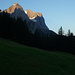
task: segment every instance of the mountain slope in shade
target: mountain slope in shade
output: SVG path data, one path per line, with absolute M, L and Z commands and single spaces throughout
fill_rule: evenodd
M 23 8 L 17 3 L 15 3 L 7 9 L 3 11 L 9 13 L 11 17 L 14 17 L 16 19 L 20 17 L 21 17 L 23 21 L 26 20 L 29 31 L 34 34 L 36 31 L 37 30 L 41 33 L 45 34 L 46 35 L 50 34 L 48 35 L 53 34 L 53 35 L 57 34 L 53 32 L 54 31 L 49 30 L 45 23 L 45 21 L 41 13 L 37 12 L 32 12 L 32 11 L 28 9 L 24 12 Z
M 44 18 L 42 14 L 38 12 L 32 12 L 31 10 L 27 9 L 25 12 L 28 16 L 30 20 L 34 22 L 34 23 L 31 24 L 33 25 L 29 25 L 30 32 L 31 30 L 33 34 L 34 33 L 35 33 L 36 30 L 39 30 L 37 31 L 41 34 L 39 35 L 56 35 L 56 33 L 52 32 L 54 31 L 48 30 L 50 29 L 46 26 Z M 42 33 L 40 33 L 40 32 L 41 32 Z
M 30 11 L 32 10 L 27 9 L 25 12 L 28 16 L 30 20 L 31 20 L 36 23 L 34 24 L 38 27 L 36 28 L 48 29 L 48 28 L 45 23 L 44 19 L 41 13 L 37 12 L 38 13 L 34 12 Z

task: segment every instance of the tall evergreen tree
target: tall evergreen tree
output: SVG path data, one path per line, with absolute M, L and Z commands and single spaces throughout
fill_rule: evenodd
M 62 30 L 62 25 L 58 31 L 58 35 L 63 35 L 64 33 L 63 28 Z

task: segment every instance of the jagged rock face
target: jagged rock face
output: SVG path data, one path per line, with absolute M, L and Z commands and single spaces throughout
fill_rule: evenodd
M 10 13 L 11 17 L 14 17 L 16 19 L 20 17 L 24 20 L 23 21 L 27 19 L 28 19 L 28 17 L 25 13 L 23 9 L 18 3 L 14 3 L 13 5 L 8 8 L 9 9 L 4 10 L 4 12 Z
M 3 11 L 11 14 L 14 12 L 15 8 L 17 9 L 21 9 L 19 10 L 23 11 L 23 8 L 17 3 L 15 3 L 7 9 Z
M 34 22 L 32 25 L 29 26 L 31 32 L 32 31 L 32 33 L 35 33 L 35 32 L 38 29 L 42 30 L 43 28 L 44 30 L 49 30 L 48 27 L 46 26 L 45 21 L 41 13 L 38 12 L 33 12 L 30 10 L 28 8 L 25 12 L 28 15 L 29 19 Z M 32 27 L 34 27 L 32 28 Z M 34 29 L 33 29 L 34 28 Z
M 30 11 L 32 10 L 27 9 L 25 12 L 28 16 L 31 20 L 32 19 L 36 17 L 37 17 L 37 15 L 40 17 L 42 17 L 42 14 L 38 12 L 37 13 L 35 12 Z

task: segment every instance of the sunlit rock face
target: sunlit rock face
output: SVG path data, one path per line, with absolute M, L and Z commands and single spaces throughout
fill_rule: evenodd
M 23 11 L 23 8 L 17 3 L 15 3 L 7 9 L 3 11 L 11 14 L 16 10 L 14 9 L 21 9 L 19 10 Z
M 28 16 L 31 20 L 32 19 L 38 16 L 41 17 L 42 17 L 42 14 L 38 12 L 37 13 L 35 12 L 30 11 L 32 10 L 27 9 L 25 12 Z
M 13 5 L 8 8 L 9 9 L 4 10 L 4 12 L 10 13 L 11 17 L 14 17 L 16 19 L 20 17 L 21 17 L 23 21 L 28 19 L 28 17 L 25 13 L 23 9 L 18 3 L 14 3 Z

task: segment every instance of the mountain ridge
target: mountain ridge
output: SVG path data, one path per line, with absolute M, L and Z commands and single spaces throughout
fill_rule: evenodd
M 49 29 L 45 23 L 45 22 L 44 18 L 42 14 L 38 12 L 34 12 L 28 9 L 25 11 L 23 9 L 18 3 L 15 3 L 7 9 L 4 10 L 4 12 L 6 12 L 10 14 L 10 16 L 16 19 L 20 17 L 21 17 L 23 21 L 26 20 L 27 24 L 28 27 L 30 32 L 33 34 L 35 33 L 37 29 L 40 31 L 41 31 L 41 33 L 48 34 L 50 34 L 50 32 L 51 31 L 51 34 L 56 35 L 55 34 L 57 33 L 53 32 L 52 34 L 52 31 L 50 30 Z M 44 32 L 42 32 L 42 31 L 43 31 Z
M 33 19 L 38 16 L 41 17 L 42 17 L 42 14 L 38 12 L 34 12 L 29 9 L 28 8 L 25 12 L 31 20 L 32 19 Z

